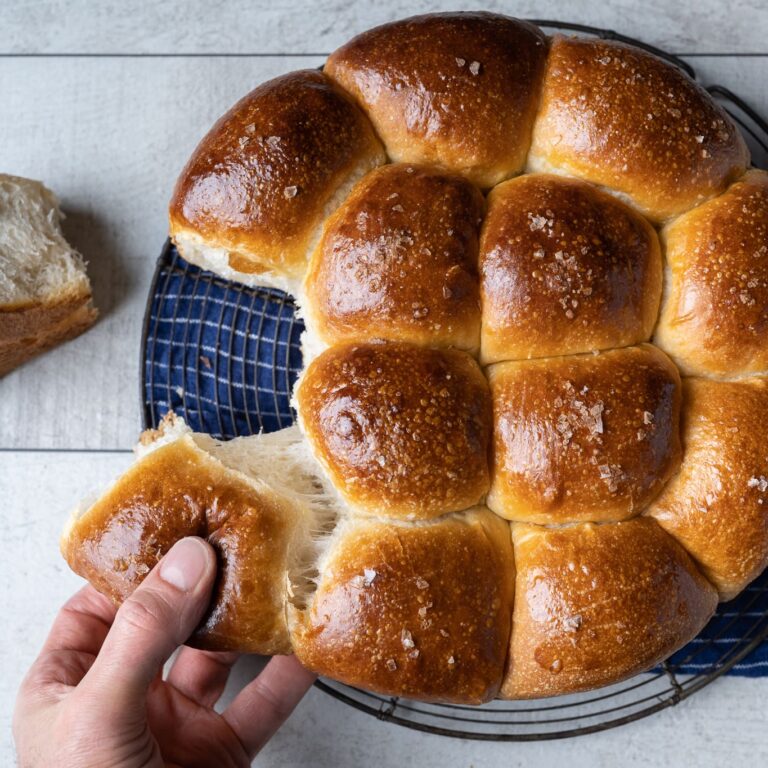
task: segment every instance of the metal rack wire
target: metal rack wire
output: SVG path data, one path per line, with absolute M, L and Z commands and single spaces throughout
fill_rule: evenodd
M 276 290 L 238 286 L 186 263 L 171 244 L 167 242 L 157 263 L 145 313 L 141 349 L 141 404 L 146 428 L 154 426 L 168 409 L 184 417 L 193 429 L 208 432 L 223 439 L 286 427 L 294 420 L 290 404 L 292 386 L 301 368 L 300 336 L 303 329 L 291 298 Z M 758 666 L 768 667 L 768 659 L 746 660 L 768 637 L 768 572 L 733 601 L 723 604 L 701 635 L 655 670 L 610 687 L 587 693 L 533 701 L 495 702 L 479 707 L 431 704 L 381 696 L 328 680 L 317 681 L 317 687 L 346 704 L 388 722 L 441 735 L 479 740 L 526 741 L 571 737 L 613 728 L 678 704 L 729 670 L 748 675 Z M 755 165 L 768 168 L 768 123 L 737 96 L 718 84 L 707 89 L 738 122 L 749 144 Z M 548 30 L 573 32 L 633 44 L 665 59 L 695 78 L 694 68 L 674 55 L 609 30 L 545 20 L 533 21 Z

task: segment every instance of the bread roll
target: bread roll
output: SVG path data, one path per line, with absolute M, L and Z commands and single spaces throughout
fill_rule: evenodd
M 343 682 L 389 695 L 413 697 L 423 700 L 480 703 L 496 696 L 504 671 L 513 594 L 514 568 L 509 526 L 482 507 L 419 525 L 348 519 L 337 529 L 319 571 L 317 590 L 307 610 L 301 614 L 291 635 L 297 657 L 308 667 Z
M 318 71 L 306 70 L 283 75 L 256 88 L 220 119 L 198 146 L 177 181 L 170 207 L 170 234 L 183 256 L 190 262 L 249 285 L 269 285 L 294 292 L 306 269 L 309 252 L 326 216 L 338 205 L 356 180 L 385 161 L 385 154 L 368 121 L 348 96 Z
M 81 255 L 66 242 L 61 230 L 62 215 L 56 196 L 40 182 L 24 178 L 0 174 L 0 377 L 41 352 L 82 333 L 94 323 L 98 314 L 93 304 L 90 284 Z
M 677 539 L 696 560 L 709 580 L 718 588 L 722 600 L 732 599 L 768 566 L 768 427 L 764 418 L 768 410 L 768 380 L 761 378 L 730 382 L 684 379 L 683 437 L 684 457 L 680 470 L 648 512 L 665 530 Z
M 547 52 L 545 35 L 531 24 L 499 15 L 477 12 L 424 15 L 386 24 L 363 33 L 331 54 L 323 71 L 354 96 L 367 113 L 386 146 L 389 156 L 397 162 L 434 163 L 462 174 L 481 187 L 490 187 L 522 170 L 529 144 Z
M 557 529 L 521 524 L 513 525 L 513 543 L 517 571 L 509 664 L 501 691 L 501 698 L 531 698 L 582 691 L 615 682 L 648 668 L 671 654 L 701 630 L 715 610 L 718 596 L 682 548 L 647 517 L 606 525 L 583 524 Z
M 607 187 L 626 196 L 652 220 L 661 221 L 681 213 L 724 190 L 728 184 L 742 174 L 750 162 L 746 144 L 729 116 L 705 91 L 678 68 L 638 48 L 612 41 L 557 36 L 552 39 L 538 116 L 534 128 L 527 170 L 564 172 Z
M 219 570 L 211 606 L 189 643 L 200 648 L 269 654 L 287 654 L 291 648 L 286 621 L 286 604 L 304 584 L 306 564 L 299 559 L 311 550 L 311 536 L 317 522 L 309 506 L 276 491 L 276 478 L 267 484 L 258 475 L 246 474 L 247 457 L 234 458 L 241 447 L 235 442 L 222 447 L 204 435 L 195 435 L 172 420 L 170 427 L 157 435 L 156 443 L 102 497 L 73 518 L 61 541 L 62 553 L 72 569 L 117 603 L 123 602 L 177 539 L 192 535 L 206 538 L 218 552 Z M 267 461 L 260 461 L 259 475 L 268 477 Z M 279 448 L 266 452 L 272 462 L 279 459 Z
M 506 360 L 555 356 L 629 345 L 649 339 L 655 325 L 661 292 L 661 257 L 658 239 L 650 224 L 625 204 L 584 182 L 553 175 L 526 175 L 501 184 L 490 193 L 488 213 L 483 225 L 480 253 L 482 312 L 481 360 L 485 364 Z
M 487 382 L 476 362 L 467 354 L 454 350 L 427 349 L 396 342 L 336 345 L 312 361 L 296 388 L 297 415 L 313 450 L 338 492 L 357 513 L 408 519 L 428 518 L 476 505 L 488 491 L 488 447 L 491 427 L 490 400 Z
M 723 194 L 673 221 L 664 231 L 668 276 L 664 305 L 654 339 L 678 364 L 685 373 L 696 375 L 731 376 L 763 372 L 768 373 L 768 172 L 755 170 L 748 173 Z
M 477 351 L 479 344 L 480 313 L 477 268 L 479 227 L 485 206 L 481 193 L 466 180 L 431 167 L 393 164 L 369 173 L 327 223 L 313 256 L 305 282 L 303 305 L 307 325 L 319 339 L 310 347 L 350 341 L 366 341 L 374 337 Z
M 680 380 L 676 369 L 664 354 L 649 344 L 596 354 L 497 364 L 489 369 L 494 428 L 490 492 L 486 503 L 494 512 L 510 520 L 554 524 L 588 520 L 595 521 L 622 520 L 640 512 L 662 488 L 679 465 L 681 452 L 679 436 Z

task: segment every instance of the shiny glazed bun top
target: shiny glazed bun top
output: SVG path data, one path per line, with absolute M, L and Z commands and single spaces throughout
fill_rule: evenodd
M 480 303 L 478 279 L 478 240 L 485 207 L 481 192 L 462 177 L 434 167 L 392 163 L 369 173 L 328 221 L 312 258 L 304 284 L 303 305 L 308 328 L 317 336 L 317 343 L 324 346 L 349 340 L 365 341 L 375 337 L 478 351 L 480 332 Z
M 200 249 L 218 251 L 217 270 L 268 276 L 272 274 L 296 279 L 305 269 L 307 248 L 342 189 L 386 159 L 369 123 L 348 96 L 320 72 L 308 70 L 286 74 L 256 88 L 219 120 L 193 153 L 176 185 L 170 207 L 171 232 L 184 252 L 196 253 Z
M 372 169 L 388 161 L 433 166 L 461 176 L 484 191 L 524 171 L 564 174 L 604 187 L 656 222 L 667 220 L 722 192 L 749 166 L 749 151 L 727 113 L 681 70 L 645 51 L 612 41 L 556 36 L 550 40 L 531 23 L 483 12 L 426 15 L 387 24 L 359 35 L 331 55 L 322 71 L 291 72 L 258 87 L 223 116 L 201 142 L 180 177 L 170 206 L 171 235 L 187 259 L 249 285 L 266 284 L 297 292 L 324 220 L 347 196 L 355 182 Z
M 424 518 L 469 508 L 479 502 L 488 491 L 488 456 L 491 422 L 490 398 L 486 379 L 474 359 L 464 352 L 424 348 L 404 343 L 384 342 L 368 344 L 341 344 L 333 347 L 310 363 L 296 389 L 297 413 L 307 438 L 341 495 L 361 513 L 409 519 Z
M 427 15 L 387 24 L 364 33 L 331 54 L 324 71 L 353 95 L 371 120 L 393 160 L 403 162 L 437 163 L 462 174 L 482 187 L 490 187 L 523 169 L 538 100 L 547 52 L 547 38 L 533 25 L 498 15 L 480 12 Z
M 629 197 L 650 219 L 660 221 L 684 212 L 694 205 L 723 191 L 729 182 L 742 174 L 749 163 L 749 154 L 741 135 L 724 110 L 681 70 L 644 51 L 621 43 L 556 36 L 552 42 L 528 164 L 530 170 L 557 170 L 609 188 Z
M 723 194 L 674 220 L 664 230 L 668 276 L 668 290 L 655 335 L 655 342 L 671 355 L 686 374 L 723 377 L 768 372 L 768 185 L 768 172 L 754 170 L 749 172 Z
M 631 207 L 593 186 L 576 180 L 545 174 L 528 174 L 504 183 L 491 190 L 480 250 L 482 313 L 481 359 L 484 364 L 505 360 L 570 354 L 623 346 L 649 340 L 657 317 L 662 283 L 661 249 L 654 228 Z

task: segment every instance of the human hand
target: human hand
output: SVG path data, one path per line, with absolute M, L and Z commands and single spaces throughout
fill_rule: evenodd
M 274 657 L 257 678 L 247 685 L 221 715 L 212 709 L 222 693 L 237 655 L 182 648 L 165 681 L 162 667 L 176 648 L 187 640 L 202 617 L 209 602 L 216 569 L 214 550 L 201 539 L 189 538 L 178 542 L 119 609 L 88 585 L 68 601 L 58 615 L 41 652 L 22 683 L 16 702 L 13 727 L 20 768 L 136 768 L 216 766 L 250 766 L 253 757 L 280 726 L 315 680 L 293 657 Z

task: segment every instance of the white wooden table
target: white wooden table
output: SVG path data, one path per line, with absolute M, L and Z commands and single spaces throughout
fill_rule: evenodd
M 43 179 L 60 195 L 67 215 L 66 234 L 88 259 L 102 318 L 87 335 L 27 365 L 0 382 L 0 520 L 6 544 L 0 559 L 0 588 L 3 609 L 0 627 L 0 766 L 13 765 L 10 718 L 15 691 L 43 638 L 57 607 L 79 584 L 57 554 L 57 537 L 70 508 L 85 492 L 106 483 L 130 463 L 129 449 L 139 432 L 139 342 L 142 313 L 153 265 L 166 234 L 165 208 L 175 178 L 196 141 L 222 111 L 259 82 L 286 71 L 321 64 L 324 55 L 353 34 L 379 22 L 423 11 L 460 8 L 462 4 L 399 0 L 382 4 L 328 0 L 308 4 L 288 0 L 171 2 L 104 0 L 1 0 L 0 5 L 0 171 Z M 768 681 L 725 678 L 676 708 L 616 730 L 571 741 L 509 745 L 464 742 L 413 732 L 360 715 L 314 689 L 256 762 L 264 766 L 517 766 L 550 766 L 566 760 L 570 766 L 768 765 Z M 768 4 L 763 0 L 682 0 L 601 0 L 522 0 L 517 3 L 489 2 L 485 7 L 529 18 L 557 18 L 612 28 L 686 56 L 705 82 L 719 82 L 735 90 L 764 114 L 768 114 Z M 249 673 L 241 668 L 234 686 Z

